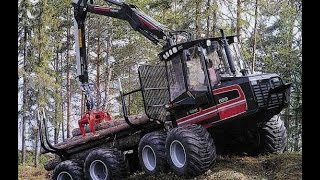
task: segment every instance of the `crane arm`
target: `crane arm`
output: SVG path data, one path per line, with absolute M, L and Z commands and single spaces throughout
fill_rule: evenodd
M 96 5 L 93 4 L 93 0 L 87 1 L 89 0 L 73 0 L 72 4 L 74 8 L 74 26 L 75 44 L 76 52 L 77 74 L 78 79 L 83 90 L 87 98 L 87 109 L 90 110 L 94 107 L 94 100 L 92 94 L 90 91 L 88 80 L 88 67 L 86 50 L 85 33 L 85 20 L 88 12 L 118 19 L 123 20 L 128 22 L 133 29 L 139 32 L 144 36 L 155 44 L 158 44 L 161 40 L 165 40 L 167 44 L 169 41 L 169 32 L 167 28 L 163 25 L 152 18 L 145 14 L 141 11 L 134 5 L 124 3 L 120 3 L 112 0 L 104 0 L 108 3 L 115 5 L 116 7 L 109 6 L 111 7 Z

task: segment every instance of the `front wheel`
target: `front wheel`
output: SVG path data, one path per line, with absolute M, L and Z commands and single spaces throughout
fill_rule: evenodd
M 216 158 L 216 150 L 213 139 L 206 129 L 199 125 L 194 124 L 183 127 L 178 127 L 171 130 L 168 135 L 166 141 L 166 152 L 167 160 L 171 168 L 176 174 L 180 176 L 193 177 L 197 176 L 207 171 L 212 165 Z
M 259 149 L 259 153 L 282 153 L 286 147 L 287 145 L 287 131 L 283 121 L 282 121 L 278 115 L 277 115 L 273 117 L 268 121 L 262 124 L 258 129 L 260 138 Z

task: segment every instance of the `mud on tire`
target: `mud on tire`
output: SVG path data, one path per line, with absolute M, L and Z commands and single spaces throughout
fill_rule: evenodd
M 82 168 L 80 164 L 71 160 L 67 160 L 60 163 L 55 167 L 52 178 L 54 180 L 83 180 L 83 172 Z
M 86 158 L 84 165 L 84 172 L 86 179 L 91 180 L 97 180 L 101 179 L 102 180 L 107 179 L 105 180 L 116 179 L 124 179 L 128 174 L 128 166 L 123 153 L 115 148 L 107 148 L 103 149 L 98 149 L 91 152 L 90 153 Z
M 166 133 L 162 131 L 156 131 L 158 132 L 153 132 L 146 134 L 141 138 L 138 149 L 138 153 L 139 161 L 140 165 L 147 175 L 156 175 L 162 172 L 168 172 L 168 166 L 165 154 L 166 150 L 165 147 L 166 137 Z
M 190 177 L 194 177 L 199 175 L 207 171 L 213 164 L 216 158 L 216 150 L 213 139 L 206 129 L 199 125 L 194 124 L 188 126 L 173 128 L 168 134 L 166 141 L 166 152 L 167 160 L 171 168 L 177 175 L 181 176 Z

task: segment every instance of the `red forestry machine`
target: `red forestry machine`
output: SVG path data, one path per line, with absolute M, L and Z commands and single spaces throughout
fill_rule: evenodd
M 39 114 L 39 121 L 41 128 L 46 133 L 41 132 L 42 153 L 50 152 L 56 154 L 56 158 L 45 165 L 47 171 L 53 170 L 53 180 L 71 179 L 75 180 L 84 179 L 94 180 L 117 179 L 122 179 L 139 168 L 149 175 L 154 175 L 171 170 L 179 176 L 190 177 L 198 176 L 206 171 L 213 165 L 217 153 L 240 153 L 255 154 L 281 152 L 285 149 L 287 141 L 287 131 L 278 115 L 289 103 L 290 85 L 283 82 L 277 74 L 252 74 L 247 67 L 242 56 L 235 36 L 225 36 L 224 31 L 220 29 L 221 36 L 194 40 L 191 34 L 185 31 L 174 31 L 170 30 L 142 12 L 134 5 L 111 0 L 105 0 L 110 6 L 103 6 L 95 5 L 92 0 L 73 0 L 77 69 L 77 76 L 87 100 L 86 104 L 87 112 L 79 122 L 80 128 L 73 130 L 73 137 L 63 142 L 53 145 L 49 141 L 45 115 L 44 111 Z M 140 87 L 136 90 L 129 92 L 123 92 L 120 84 L 120 93 L 124 118 L 117 121 L 112 120 L 107 123 L 101 122 L 103 118 L 109 119 L 109 114 L 98 110 L 89 84 L 85 30 L 85 21 L 87 13 L 92 13 L 115 18 L 126 21 L 137 31 L 155 44 L 161 44 L 163 48 L 159 54 L 160 66 L 142 65 L 138 68 Z M 142 93 L 145 115 L 128 117 L 125 97 L 133 93 Z M 85 124 L 90 124 L 90 130 Z

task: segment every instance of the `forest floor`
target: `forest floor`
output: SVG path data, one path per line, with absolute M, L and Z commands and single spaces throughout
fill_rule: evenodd
M 270 155 L 254 157 L 244 156 L 217 156 L 216 162 L 214 166 L 204 174 L 193 179 L 195 180 L 255 180 L 253 179 L 260 180 L 282 180 L 286 179 L 293 180 L 298 180 L 302 179 L 302 157 L 301 153 L 283 153 L 285 154 L 274 155 Z M 18 166 L 18 176 L 19 180 L 41 180 L 50 179 L 51 173 L 45 171 L 43 167 L 39 168 L 35 168 L 30 166 Z M 147 176 L 141 172 L 132 175 L 126 179 L 131 180 L 138 180 L 142 179 L 147 180 L 161 180 L 184 179 L 177 176 L 172 173 L 163 174 L 156 176 Z

